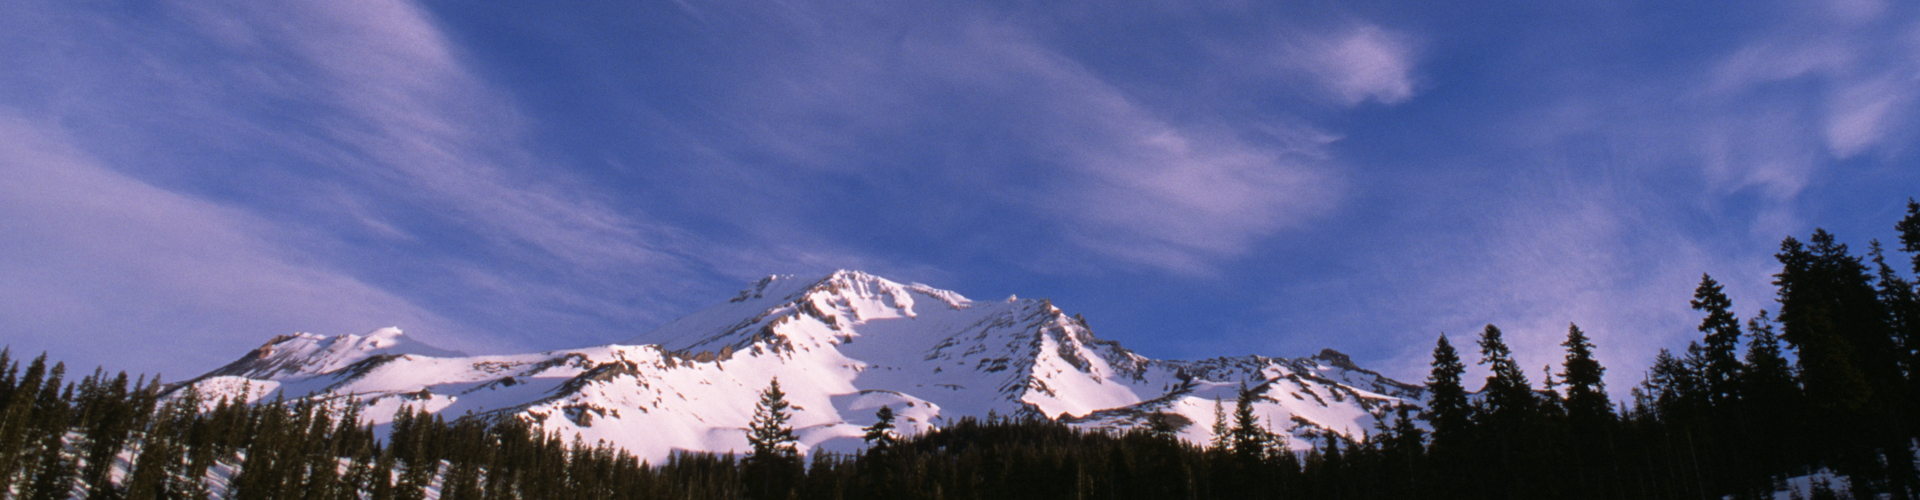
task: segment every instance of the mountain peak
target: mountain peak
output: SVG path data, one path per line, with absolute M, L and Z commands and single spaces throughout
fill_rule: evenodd
M 365 359 L 382 355 L 405 355 L 409 354 L 440 357 L 459 357 L 467 354 L 425 344 L 409 338 L 397 327 L 385 327 L 362 334 L 346 334 L 330 337 L 307 333 L 277 336 L 236 361 L 210 373 L 209 376 L 226 375 L 265 379 L 281 377 L 313 375 L 335 371 Z
M 678 451 L 743 452 L 754 401 L 774 376 L 784 382 L 795 409 L 791 422 L 804 450 L 855 450 L 877 407 L 891 408 L 902 433 L 915 434 L 956 419 L 993 414 L 1060 419 L 1074 426 L 1122 431 L 1140 427 L 1156 413 L 1203 423 L 1243 385 L 1262 388 L 1255 412 L 1276 431 L 1300 437 L 1329 431 L 1358 437 L 1397 405 L 1419 405 L 1419 389 L 1357 368 L 1345 354 L 1328 349 L 1310 358 L 1234 357 L 1200 361 L 1153 360 L 1095 336 L 1085 320 L 1042 298 L 973 302 L 955 293 L 920 284 L 903 284 L 856 270 L 841 270 L 805 277 L 768 275 L 731 299 L 619 344 L 525 354 L 466 356 L 417 343 L 395 327 L 335 337 L 299 334 L 278 337 L 235 362 L 190 382 L 207 395 L 354 397 L 376 421 L 403 408 L 492 418 L 518 418 L 557 434 L 613 443 L 654 461 Z M 1204 443 L 1212 437 L 1204 424 L 1179 430 L 1182 439 Z

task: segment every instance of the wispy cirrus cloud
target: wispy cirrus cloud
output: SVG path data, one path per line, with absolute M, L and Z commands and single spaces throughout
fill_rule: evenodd
M 32 252 L 9 252 L 13 268 L 47 270 L 17 275 L 6 291 L 49 307 L 15 315 L 9 331 L 79 331 L 113 341 L 131 340 L 145 330 L 194 333 L 176 340 L 182 360 L 120 359 L 128 369 L 204 369 L 273 335 L 301 331 L 347 333 L 396 324 L 443 346 L 481 351 L 562 347 L 624 338 L 771 268 L 780 256 L 721 251 L 702 238 L 609 203 L 603 190 L 531 154 L 523 144 L 525 121 L 510 97 L 473 74 L 465 55 L 426 10 L 407 0 L 340 2 L 174 2 L 134 11 L 48 2 L 24 5 L 0 27 L 20 28 L 0 46 L 16 84 L 0 97 L 9 130 L 20 133 L 5 157 L 20 193 L 5 216 L 28 225 Z M 34 337 L 43 348 L 97 340 Z
M 1659 348 L 1680 349 L 1696 338 L 1698 318 L 1685 304 L 1703 272 L 1725 284 L 1742 318 L 1775 306 L 1770 281 L 1778 266 L 1771 255 L 1781 237 L 1804 234 L 1815 224 L 1838 230 L 1858 245 L 1884 234 L 1890 221 L 1811 218 L 1836 202 L 1854 203 L 1873 179 L 1900 179 L 1900 175 L 1874 171 L 1866 159 L 1907 154 L 1914 131 L 1916 68 L 1912 40 L 1898 35 L 1913 27 L 1910 13 L 1897 13 L 1878 2 L 1776 4 L 1778 25 L 1742 34 L 1714 50 L 1676 55 L 1670 46 L 1657 49 L 1668 57 L 1699 62 L 1674 71 L 1624 74 L 1577 66 L 1552 70 L 1586 77 L 1542 82 L 1551 97 L 1484 132 L 1491 139 L 1480 148 L 1516 165 L 1499 178 L 1484 180 L 1501 191 L 1473 207 L 1488 218 L 1456 228 L 1454 256 L 1414 270 L 1428 289 L 1405 302 L 1427 339 L 1406 349 L 1392 362 L 1417 379 L 1436 331 L 1470 337 L 1485 322 L 1502 326 L 1523 362 L 1535 366 L 1558 363 L 1567 322 L 1578 323 L 1593 337 L 1607 366 L 1626 367 L 1608 374 L 1616 397 L 1622 397 Z M 1910 194 L 1898 193 L 1880 201 L 1890 205 Z
M 302 257 L 283 228 L 242 211 L 171 192 L 115 172 L 80 150 L 62 133 L 6 113 L 0 120 L 0 173 L 0 244 L 8 248 L 0 257 L 9 277 L 0 281 L 0 333 L 17 352 L 46 350 L 85 369 L 89 363 L 134 371 L 167 372 L 174 380 L 223 361 L 251 345 L 290 328 L 329 333 L 356 333 L 390 323 L 420 330 L 458 330 L 461 325 L 408 300 Z
M 1205 276 L 1267 238 L 1337 210 L 1346 191 L 1340 165 L 1327 148 L 1340 137 L 1290 113 L 1224 114 L 1190 107 L 1196 102 L 1146 91 L 1153 83 L 1117 76 L 1042 35 L 1053 20 L 950 7 L 939 17 L 908 16 L 894 10 L 847 8 L 799 3 L 785 15 L 717 28 L 799 34 L 801 40 L 770 49 L 766 65 L 727 71 L 739 83 L 733 98 L 710 103 L 738 126 L 740 143 L 708 148 L 727 152 L 729 168 L 778 172 L 746 179 L 789 178 L 788 168 L 871 180 L 881 198 L 912 190 L 918 196 L 889 210 L 1011 217 L 1037 229 L 1010 231 L 990 252 L 1018 246 L 1033 255 L 1036 269 L 1095 271 L 1120 268 Z M 1292 30 L 1278 70 L 1313 80 L 1310 102 L 1327 96 L 1347 107 L 1369 99 L 1396 104 L 1412 98 L 1412 45 L 1408 38 L 1368 23 L 1327 33 Z M 928 152 L 908 163 L 891 163 L 875 152 L 921 147 Z M 1193 63 L 1238 74 L 1245 58 L 1236 55 Z M 942 179 L 948 189 L 927 192 L 895 181 L 901 177 Z M 760 203 L 792 203 L 794 186 L 758 185 L 773 194 Z M 897 31 L 842 30 L 833 26 L 897 23 L 908 18 Z
M 1207 273 L 1218 260 L 1241 255 L 1259 238 L 1318 217 L 1336 205 L 1343 191 L 1338 172 L 1323 147 L 1337 137 L 1304 125 L 1271 126 L 1250 130 L 1228 123 L 1179 123 L 1064 56 L 1046 48 L 1011 26 L 975 25 L 951 52 L 932 60 L 976 59 L 965 74 L 939 74 L 948 81 L 1010 101 L 1015 107 L 1002 110 L 1024 123 L 1031 142 L 1022 145 L 1037 168 L 1053 170 L 1022 203 L 1060 224 L 1072 243 L 1117 261 L 1187 273 Z

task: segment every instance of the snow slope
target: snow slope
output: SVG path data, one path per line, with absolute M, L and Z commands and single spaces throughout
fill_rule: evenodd
M 891 407 L 903 432 L 917 433 L 964 416 L 1053 417 L 1084 428 L 1122 430 L 1142 425 L 1150 413 L 1174 413 L 1193 423 L 1180 434 L 1193 442 L 1208 442 L 1217 402 L 1230 411 L 1242 384 L 1259 395 L 1254 409 L 1272 429 L 1295 436 L 1294 447 L 1312 446 L 1307 438 L 1326 431 L 1356 438 L 1401 404 L 1420 405 L 1421 389 L 1354 366 L 1344 355 L 1328 350 L 1312 357 L 1292 359 L 1249 356 L 1193 361 L 1152 360 L 1094 336 L 1085 323 L 1040 298 L 981 302 L 919 284 L 904 285 L 856 271 L 839 271 L 823 278 L 767 277 L 728 301 L 619 343 L 586 348 L 513 355 L 467 356 L 412 341 L 396 328 L 328 338 L 307 334 L 279 337 L 231 364 L 187 382 L 211 396 L 314 397 L 358 402 L 380 423 L 404 406 L 448 415 L 528 419 L 551 431 L 614 443 L 656 463 L 675 450 L 733 452 L 746 450 L 745 430 L 760 392 L 777 376 L 795 409 L 792 421 L 804 449 L 853 450 L 879 406 Z

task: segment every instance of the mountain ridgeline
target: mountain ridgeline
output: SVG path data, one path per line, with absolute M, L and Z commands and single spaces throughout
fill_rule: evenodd
M 920 284 L 905 285 L 856 271 L 840 271 L 824 277 L 769 276 L 725 302 L 618 344 L 516 355 L 464 356 L 412 341 L 395 328 L 329 338 L 303 334 L 276 338 L 233 363 L 187 382 L 205 398 L 316 398 L 357 404 L 361 413 L 383 424 L 403 409 L 452 416 L 522 420 L 548 431 L 620 447 L 656 463 L 682 451 L 730 453 L 747 451 L 747 428 L 758 393 L 778 377 L 795 407 L 792 421 L 800 450 L 854 451 L 864 446 L 862 434 L 882 406 L 899 417 L 899 433 L 912 436 L 963 417 L 1055 420 L 1077 428 L 1121 431 L 1148 426 L 1150 417 L 1184 424 L 1175 432 L 1189 443 L 1213 441 L 1210 427 L 1217 405 L 1233 403 L 1243 385 L 1255 395 L 1253 410 L 1264 428 L 1293 438 L 1304 451 L 1312 437 L 1329 434 L 1357 440 L 1380 425 L 1399 407 L 1420 408 L 1423 389 L 1358 367 L 1336 350 L 1294 359 L 1251 356 L 1194 361 L 1153 360 L 1094 336 L 1084 321 L 1039 298 L 980 302 Z
M 1920 289 L 1920 203 L 1895 226 L 1914 273 L 1897 270 L 1878 241 L 1858 256 L 1824 230 L 1780 245 L 1777 314 L 1759 311 L 1743 321 L 1717 281 L 1704 275 L 1689 305 L 1701 315 L 1698 339 L 1679 353 L 1662 351 L 1622 405 L 1609 400 L 1592 339 L 1576 325 L 1566 331 L 1564 362 L 1536 385 L 1514 360 L 1500 329 L 1490 324 L 1471 339 L 1437 338 L 1428 379 L 1414 387 L 1357 367 L 1336 351 L 1297 360 L 1251 356 L 1191 362 L 1151 360 L 1094 337 L 1083 322 L 1041 300 L 971 301 L 950 292 L 843 271 L 818 280 L 768 278 L 725 303 L 626 342 L 593 348 L 504 356 L 465 356 L 413 342 L 393 328 L 362 335 L 282 337 L 207 375 L 174 385 L 100 372 L 66 383 L 65 365 L 0 352 L 0 498 L 25 499 L 657 499 L 1487 499 L 1920 498 Z M 1490 372 L 1482 383 L 1464 380 L 1469 362 Z

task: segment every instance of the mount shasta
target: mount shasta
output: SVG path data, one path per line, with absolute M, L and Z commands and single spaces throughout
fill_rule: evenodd
M 737 452 L 747 449 L 746 429 L 761 391 L 777 376 L 793 407 L 792 423 L 803 450 L 855 451 L 879 406 L 893 409 L 901 433 L 911 435 L 966 416 L 1046 417 L 1086 429 L 1121 430 L 1144 426 L 1152 413 L 1172 414 L 1182 439 L 1202 444 L 1213 438 L 1210 426 L 1222 405 L 1230 413 L 1242 384 L 1257 395 L 1253 408 L 1260 421 L 1301 449 L 1328 431 L 1357 439 L 1402 405 L 1421 407 L 1423 389 L 1353 365 L 1346 356 L 1330 349 L 1306 358 L 1226 357 L 1197 361 L 1154 360 L 1094 336 L 1084 321 L 1039 298 L 978 301 L 920 284 L 905 285 L 856 271 L 839 271 L 823 278 L 767 277 L 728 301 L 616 344 L 527 354 L 469 356 L 412 341 L 396 328 L 331 337 L 303 334 L 278 337 L 224 367 L 185 382 L 207 398 L 324 398 L 339 404 L 356 404 L 377 423 L 385 423 L 403 406 L 449 417 L 524 418 L 549 432 L 617 445 L 657 464 L 675 451 Z

